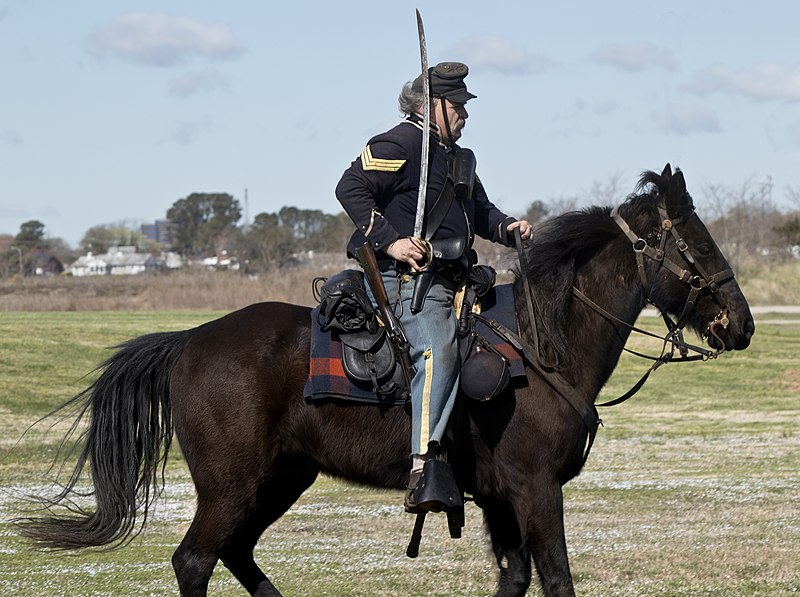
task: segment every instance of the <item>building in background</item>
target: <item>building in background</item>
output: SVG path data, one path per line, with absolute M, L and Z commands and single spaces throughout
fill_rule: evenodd
M 182 264 L 180 256 L 172 252 L 165 252 L 157 256 L 146 253 L 137 253 L 135 247 L 129 246 L 110 247 L 107 253 L 97 255 L 90 253 L 80 257 L 66 269 L 66 273 L 76 276 L 107 275 L 132 275 L 146 272 L 169 271 L 181 268 Z
M 153 224 L 141 224 L 141 231 L 144 236 L 160 244 L 166 248 L 170 248 L 173 240 L 171 227 L 169 220 L 156 220 Z

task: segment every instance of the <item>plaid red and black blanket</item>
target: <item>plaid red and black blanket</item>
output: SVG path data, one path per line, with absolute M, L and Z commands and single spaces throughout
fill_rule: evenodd
M 401 396 L 376 396 L 370 384 L 359 384 L 352 381 L 345 374 L 341 359 L 341 343 L 336 336 L 322 330 L 318 318 L 318 307 L 311 311 L 312 329 L 309 376 L 305 384 L 304 395 L 308 401 L 335 399 L 386 405 L 399 404 L 403 402 Z M 481 301 L 481 314 L 486 318 L 495 320 L 516 333 L 518 332 L 512 287 L 509 283 L 494 287 Z M 478 321 L 476 329 L 489 343 L 509 360 L 511 377 L 525 376 L 525 370 L 521 355 L 516 352 L 513 347 L 482 323 Z

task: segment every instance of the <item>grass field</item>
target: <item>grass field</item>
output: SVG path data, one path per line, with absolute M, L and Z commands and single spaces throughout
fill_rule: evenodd
M 800 593 L 800 324 L 794 316 L 766 314 L 758 318 L 785 323 L 759 325 L 751 348 L 710 362 L 663 366 L 633 400 L 602 412 L 604 424 L 584 472 L 566 487 L 566 524 L 573 574 L 579 595 L 786 595 Z M 87 384 L 87 375 L 108 353 L 107 347 L 144 332 L 186 328 L 216 316 L 210 311 L 122 312 L 0 313 L 0 595 L 164 595 L 178 592 L 169 560 L 193 516 L 193 488 L 179 453 L 174 452 L 167 474 L 167 493 L 146 531 L 128 547 L 116 552 L 44 553 L 29 550 L 8 520 L 20 513 L 22 495 L 46 489 L 54 474 L 47 471 L 66 425 L 38 425 L 22 436 L 30 424 Z M 490 595 L 494 589 L 495 573 L 477 507 L 468 504 L 464 539 L 450 540 L 442 516 L 430 517 L 419 560 L 408 560 L 403 553 L 414 519 L 402 513 L 402 494 L 369 490 L 322 478 L 264 535 L 257 549 L 257 560 L 286 596 L 333 595 Z M 616 397 L 634 383 L 647 365 L 626 355 L 600 399 Z M 244 592 L 221 564 L 211 581 L 211 595 L 240 595 Z M 644 326 L 658 329 L 657 319 L 646 319 Z M 637 348 L 654 346 L 637 339 Z

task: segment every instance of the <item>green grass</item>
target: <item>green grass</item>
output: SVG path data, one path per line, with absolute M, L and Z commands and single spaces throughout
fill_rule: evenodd
M 787 320 L 784 325 L 759 325 L 751 348 L 704 363 L 668 364 L 655 372 L 642 391 L 624 405 L 602 410 L 604 424 L 584 472 L 565 487 L 567 537 L 577 592 L 584 595 L 784 595 L 800 593 L 800 483 L 800 328 L 795 317 L 762 316 Z M 53 474 L 47 473 L 65 427 L 62 423 L 49 433 L 43 424 L 22 435 L 33 422 L 92 381 L 92 369 L 110 353 L 108 347 L 145 332 L 187 328 L 209 320 L 216 312 L 0 313 L 0 595 L 166 595 L 178 591 L 169 560 L 193 516 L 193 488 L 179 452 L 174 453 L 167 472 L 167 497 L 160 502 L 150 526 L 130 546 L 115 552 L 45 553 L 31 550 L 15 533 L 9 519 L 21 513 L 22 494 L 43 489 Z M 414 519 L 402 513 L 400 493 L 369 490 L 322 477 L 280 521 L 265 532 L 255 556 L 279 588 L 288 595 L 492 595 L 496 574 L 477 507 L 469 505 L 463 539 L 449 540 L 443 516 L 430 516 L 418 561 L 403 556 Z M 630 387 L 650 364 L 625 354 L 600 400 L 616 397 Z M 245 593 L 221 564 L 211 580 L 211 595 L 240 595 Z M 657 350 L 656 343 L 636 338 L 630 343 L 638 349 Z M 642 319 L 645 326 L 658 329 L 656 319 Z

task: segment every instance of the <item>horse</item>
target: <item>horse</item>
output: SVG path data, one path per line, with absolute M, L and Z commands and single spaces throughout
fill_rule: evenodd
M 309 370 L 310 308 L 278 302 L 250 305 L 192 329 L 148 334 L 125 342 L 101 365 L 98 379 L 64 405 L 78 409 L 77 423 L 87 416 L 82 448 L 69 481 L 57 496 L 40 498 L 50 507 L 68 503 L 86 466 L 90 473 L 96 505 L 92 510 L 31 517 L 20 521 L 21 533 L 46 548 L 122 547 L 140 532 L 163 485 L 163 472 L 173 435 L 178 439 L 197 492 L 196 514 L 171 560 L 181 596 L 206 596 L 211 573 L 220 560 L 251 595 L 281 595 L 253 558 L 259 537 L 311 486 L 320 473 L 378 488 L 405 489 L 410 469 L 410 420 L 404 408 L 342 403 L 334 400 L 311 404 L 302 397 Z M 673 344 L 687 325 L 717 352 L 746 349 L 755 330 L 749 306 L 717 244 L 696 213 L 682 172 L 667 165 L 662 172 L 644 171 L 634 191 L 616 209 L 593 207 L 547 219 L 524 248 L 524 264 L 513 283 L 521 340 L 540 354 L 526 360 L 526 383 L 510 386 L 491 402 L 461 401 L 453 421 L 457 443 L 449 458 L 458 485 L 481 508 L 498 569 L 497 597 L 524 596 L 533 579 L 532 562 L 544 595 L 574 595 L 565 539 L 562 486 L 581 471 L 597 426 L 595 399 L 614 369 L 639 313 L 650 302 L 666 316 Z

